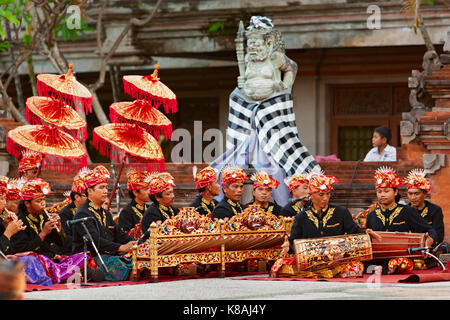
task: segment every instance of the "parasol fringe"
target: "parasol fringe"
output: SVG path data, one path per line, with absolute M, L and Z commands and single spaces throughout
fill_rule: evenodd
M 169 110 L 172 114 L 177 112 L 177 99 L 169 99 L 161 97 L 155 96 L 148 92 L 138 88 L 134 85 L 132 83 L 128 82 L 123 78 L 124 92 L 137 100 L 143 100 L 152 105 L 152 107 L 158 108 L 162 103 L 164 108 L 165 113 L 169 113 Z
M 56 172 L 69 173 L 75 173 L 79 171 L 82 167 L 87 167 L 88 163 L 87 159 L 87 155 L 78 157 L 56 157 L 53 155 L 47 154 L 43 152 L 39 152 L 43 157 L 43 167 L 48 170 L 52 170 Z M 8 136 L 6 145 L 7 144 L 6 148 L 7 152 L 16 158 L 19 159 L 23 151 L 28 149 L 23 147 Z
M 156 171 L 161 172 L 165 172 L 165 159 L 153 159 L 146 161 L 141 157 L 136 156 L 126 153 L 125 156 L 128 161 L 127 165 L 135 168 L 139 170 Z M 106 156 L 112 160 L 113 160 L 121 164 L 124 153 L 113 146 L 107 141 L 101 138 L 94 129 L 93 134 L 93 146 L 98 150 L 101 155 Z
M 92 113 L 92 106 L 93 96 L 88 98 L 75 96 L 60 92 L 49 86 L 45 83 L 41 81 L 37 77 L 36 87 L 37 91 L 40 96 L 44 96 L 53 98 L 61 103 L 66 104 L 73 107 L 78 111 L 78 103 L 81 103 L 82 110 L 85 114 Z
M 110 108 L 110 118 L 111 122 L 116 123 L 124 123 L 135 124 L 143 128 L 144 130 L 153 135 L 156 140 L 159 140 L 161 134 L 168 140 L 170 140 L 172 135 L 173 130 L 172 123 L 168 125 L 154 125 L 134 120 L 127 119 L 119 114 L 112 108 Z
M 84 141 L 88 139 L 87 126 L 87 125 L 79 129 L 76 129 L 70 130 L 64 127 L 59 127 L 57 128 L 69 134 L 80 141 Z M 35 114 L 27 107 L 26 110 L 26 120 L 31 124 L 52 126 L 54 124 L 50 124 L 45 121 L 41 118 Z

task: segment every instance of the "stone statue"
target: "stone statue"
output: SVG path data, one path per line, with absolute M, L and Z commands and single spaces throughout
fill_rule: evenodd
M 246 97 L 255 101 L 261 101 L 287 88 L 292 88 L 297 71 L 297 64 L 285 55 L 284 42 L 280 32 L 273 29 L 272 21 L 269 18 L 257 16 L 253 16 L 245 33 L 247 48 L 244 60 L 244 71 L 238 78 L 238 86 Z M 242 37 L 238 37 L 237 41 L 243 41 Z M 238 60 L 243 58 L 238 56 Z
M 443 50 L 444 52 L 449 53 L 450 51 L 450 26 L 447 30 L 445 44 L 444 42 Z
M 307 172 L 320 167 L 308 150 L 300 141 L 295 119 L 292 89 L 297 73 L 297 64 L 285 55 L 285 46 L 280 32 L 276 30 L 270 18 L 258 16 L 252 16 L 246 31 L 241 21 L 235 42 L 239 73 L 237 87 L 230 93 L 228 123 L 226 135 L 226 151 L 209 165 L 220 172 L 226 165 L 233 165 L 245 169 L 267 172 L 270 176 L 279 181 L 283 181 L 288 176 Z M 273 199 L 279 204 L 283 206 L 287 203 L 289 196 L 288 188 L 284 183 L 272 192 Z

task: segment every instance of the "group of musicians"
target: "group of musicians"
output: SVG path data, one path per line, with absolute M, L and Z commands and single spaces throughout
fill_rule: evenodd
M 4 255 L 20 255 L 25 252 L 43 255 L 60 264 L 62 257 L 72 257 L 89 250 L 90 255 L 89 270 L 101 270 L 103 280 L 126 280 L 132 267 L 131 252 L 133 247 L 149 237 L 150 223 L 159 221 L 163 222 L 178 213 L 179 209 L 174 206 L 175 178 L 169 173 L 150 173 L 131 169 L 127 173 L 127 187 L 131 201 L 121 211 L 116 221 L 107 209 L 109 172 L 104 166 L 81 170 L 74 178 L 70 195 L 71 202 L 58 213 L 49 213 L 46 209 L 45 197 L 51 192 L 50 184 L 35 176 L 42 160 L 39 154 L 27 152 L 22 156 L 19 167 L 20 179 L 16 180 L 0 177 L 0 249 Z M 365 232 L 376 237 L 376 231 L 393 231 L 426 233 L 426 246 L 431 247 L 442 243 L 444 236 L 443 214 L 441 208 L 425 200 L 431 187 L 422 170 L 413 170 L 402 180 L 406 186 L 409 205 L 400 203 L 399 189 L 402 181 L 391 168 L 381 167 L 375 173 L 375 184 L 378 203 L 377 207 L 367 215 L 367 227 L 364 231 L 358 226 L 347 208 L 329 203 L 333 187 L 338 181 L 335 177 L 326 175 L 321 171 L 315 171 L 290 177 L 285 180 L 292 199 L 284 208 L 271 201 L 272 191 L 281 184 L 264 172 L 258 172 L 251 177 L 253 184 L 253 204 L 257 204 L 263 211 L 279 216 L 295 217 L 290 235 L 283 245 L 284 249 L 292 253 L 294 239 L 324 237 Z M 227 166 L 222 170 L 220 185 L 216 170 L 208 166 L 197 173 L 194 179 L 195 187 L 199 194 L 190 205 L 203 215 L 208 215 L 211 219 L 231 217 L 242 212 L 248 204 L 241 204 L 245 181 L 248 177 L 242 168 Z M 73 258 L 71 262 L 83 268 L 81 260 Z M 219 202 L 215 199 L 222 189 L 224 196 Z

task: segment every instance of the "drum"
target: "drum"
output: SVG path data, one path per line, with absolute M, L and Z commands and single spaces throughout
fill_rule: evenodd
M 427 255 L 421 253 L 419 250 L 410 254 L 407 251 L 408 248 L 416 248 L 425 246 L 425 239 L 426 235 L 422 233 L 394 232 L 384 232 L 374 231 L 383 238 L 381 241 L 373 237 L 372 240 L 372 250 L 374 259 L 387 259 L 399 257 L 418 258 L 423 258 Z
M 297 261 L 297 267 L 299 271 L 314 271 L 339 265 L 355 261 L 363 261 L 372 259 L 372 249 L 370 236 L 366 234 L 354 234 L 347 235 L 308 239 L 298 239 L 294 240 L 294 248 Z

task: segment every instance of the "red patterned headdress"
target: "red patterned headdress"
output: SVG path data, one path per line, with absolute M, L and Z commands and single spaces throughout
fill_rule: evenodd
M 149 187 L 149 183 L 147 180 L 147 178 L 149 174 L 147 171 L 140 171 L 133 169 L 129 169 L 127 172 L 127 186 L 128 190 L 138 190 L 143 189 Z
M 51 189 L 49 183 L 44 180 L 40 178 L 34 178 L 36 179 L 28 180 L 22 187 L 20 193 L 20 199 L 23 200 L 31 200 L 37 198 L 43 197 L 51 193 Z
M 109 178 L 110 178 L 110 174 L 108 170 L 104 166 L 100 165 L 95 168 L 87 173 L 84 178 L 84 182 L 85 188 L 87 188 L 103 183 L 107 183 Z
M 228 185 L 234 183 L 244 183 L 247 178 L 248 178 L 246 174 L 243 169 L 237 167 L 231 166 L 227 166 L 222 170 L 221 175 L 221 179 L 222 185 Z
M 253 186 L 254 189 L 260 187 L 269 187 L 273 189 L 279 188 L 278 187 L 280 183 L 276 180 L 268 175 L 266 172 L 262 171 L 254 174 L 251 176 L 251 180 L 254 181 Z
M 195 188 L 197 189 L 201 189 L 214 182 L 217 181 L 217 174 L 216 170 L 209 166 L 207 166 L 196 174 L 194 178 Z
M 84 179 L 89 172 L 90 171 L 87 167 L 81 169 L 74 178 L 71 190 L 73 192 L 81 194 L 84 194 L 85 190 L 85 183 Z
M 19 162 L 19 169 L 18 167 L 19 172 L 21 172 L 34 169 L 39 168 L 41 164 L 42 158 L 41 154 L 38 153 L 34 151 L 28 150 L 27 150 L 22 153 L 22 156 Z
M 288 187 L 289 192 L 290 192 L 300 186 L 301 185 L 310 183 L 309 182 L 306 174 L 299 174 L 286 178 L 284 181 L 285 183 Z
M 377 189 L 384 188 L 399 188 L 402 184 L 402 183 L 400 179 L 392 168 L 388 167 L 381 167 L 376 170 L 375 175 L 375 185 Z
M 167 190 L 171 187 L 172 187 L 176 186 L 174 182 L 174 179 L 170 173 L 166 172 L 162 173 L 156 173 L 149 176 L 147 180 L 148 180 L 149 184 L 149 193 L 151 194 L 155 194 L 160 193 Z
M 310 172 L 309 172 L 307 176 L 307 178 L 309 182 L 308 187 L 308 191 L 310 194 L 313 193 L 333 191 L 334 190 L 333 185 L 339 182 L 337 178 L 333 176 L 331 176 L 325 175 L 323 171 L 319 170 L 314 170 Z
M 6 195 L 8 190 L 7 187 L 9 183 L 9 178 L 5 176 L 0 176 L 0 195 Z
M 7 200 L 16 201 L 20 200 L 20 192 L 21 188 L 25 182 L 25 180 L 23 179 L 9 179 L 7 186 L 7 190 L 6 197 Z
M 407 189 L 417 188 L 423 190 L 428 191 L 426 192 L 430 191 L 431 187 L 429 180 L 425 178 L 426 174 L 424 170 L 422 169 L 414 169 L 409 172 L 409 173 L 407 177 L 403 179 L 403 183 L 405 184 Z

